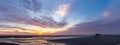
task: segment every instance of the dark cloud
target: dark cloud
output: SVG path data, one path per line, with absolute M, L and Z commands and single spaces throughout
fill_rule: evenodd
M 103 34 L 120 34 L 119 31 L 120 33 L 120 20 L 119 22 L 120 18 L 119 20 L 116 20 L 112 22 L 108 22 L 106 23 L 102 20 L 99 21 L 89 22 L 81 24 L 77 24 L 76 26 L 69 29 L 65 31 L 55 33 L 58 34 L 64 34 L 62 35 L 67 34 L 65 35 L 72 34 L 76 34 L 74 35 L 79 34 L 77 35 L 82 34 L 94 34 L 98 33 Z

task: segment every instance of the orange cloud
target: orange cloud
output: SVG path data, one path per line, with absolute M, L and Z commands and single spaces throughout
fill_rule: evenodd
M 38 35 L 49 34 L 54 33 L 59 31 L 63 31 L 62 30 L 61 28 L 56 29 L 58 28 L 52 28 L 54 29 L 48 28 L 43 28 L 37 29 L 39 28 L 33 29 L 32 28 L 28 30 L 24 30 L 15 28 L 0 28 L 0 34 L 15 35 Z
M 55 33 L 60 31 L 64 31 L 71 27 L 71 25 L 66 25 L 65 27 L 53 28 L 45 28 L 38 26 L 32 25 L 26 24 L 28 25 L 24 24 L 20 23 L 22 24 L 19 23 L 12 23 L 8 22 L 10 23 L 3 22 L 5 23 L 1 22 L 0 23 L 3 24 L 5 26 L 9 26 L 11 27 L 0 28 L 0 34 L 9 34 L 22 35 L 27 35 L 25 34 L 30 35 L 31 34 L 32 35 L 36 35 L 49 34 Z M 13 27 L 13 28 L 12 29 L 12 27 Z
M 52 34 L 60 31 L 64 31 L 70 27 L 71 26 L 67 26 L 63 28 L 44 28 L 36 27 L 32 26 L 31 29 L 26 29 L 22 30 L 24 29 L 11 28 L 0 28 L 0 34 L 15 35 L 39 35 L 48 34 Z

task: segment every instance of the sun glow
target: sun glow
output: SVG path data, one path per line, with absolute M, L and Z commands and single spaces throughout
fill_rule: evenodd
M 25 34 L 29 34 L 27 33 L 31 34 L 40 35 L 45 34 L 49 34 L 54 33 L 62 30 L 58 29 L 50 29 L 38 30 L 26 30 L 18 29 L 10 28 L 8 29 L 0 29 L 0 34 L 17 34 L 15 35 L 20 34 L 20 35 Z M 12 31 L 11 32 L 11 30 L 12 30 Z
M 16 34 L 21 35 L 30 34 L 37 35 L 50 34 L 52 34 L 60 31 L 64 31 L 69 28 L 67 26 L 63 28 L 42 28 L 38 29 L 38 27 L 33 29 L 34 28 L 27 30 L 25 30 L 13 28 L 8 28 L 0 29 L 0 34 L 11 34 L 18 35 Z M 11 32 L 11 30 L 12 30 L 12 31 Z
M 71 27 L 70 25 L 67 25 L 63 27 L 55 28 L 43 28 L 39 26 L 32 25 L 19 23 L 12 23 L 8 22 L 10 23 L 4 22 L 0 22 L 2 24 L 6 26 L 12 26 L 9 28 L 0 28 L 0 34 L 16 34 L 17 36 L 17 34 L 21 35 L 30 34 L 40 35 L 45 34 L 52 34 L 60 31 L 64 31 Z M 13 28 L 12 29 L 12 27 L 13 27 Z M 12 31 L 11 32 L 11 30 L 12 30 Z

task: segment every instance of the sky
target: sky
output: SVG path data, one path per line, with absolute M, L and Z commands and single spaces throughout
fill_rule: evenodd
M 120 15 L 120 0 L 13 0 L 15 1 L 9 0 L 0 0 L 0 35 L 73 35 L 90 34 L 95 34 L 97 33 L 102 34 L 120 34 Z

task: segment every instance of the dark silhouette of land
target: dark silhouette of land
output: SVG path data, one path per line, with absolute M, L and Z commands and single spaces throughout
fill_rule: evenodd
M 17 45 L 19 44 L 8 43 L 4 42 L 0 42 L 0 45 Z

